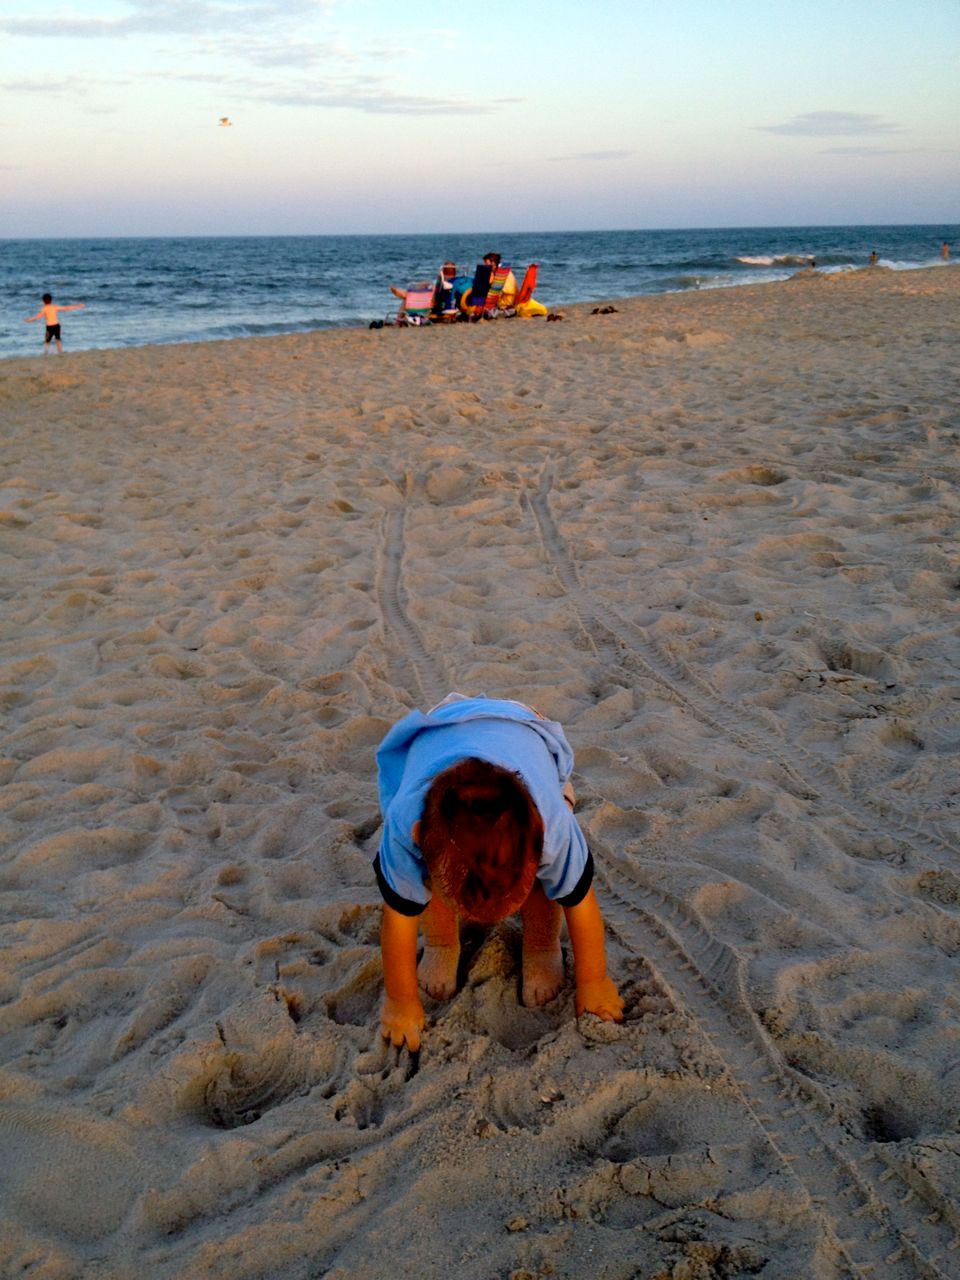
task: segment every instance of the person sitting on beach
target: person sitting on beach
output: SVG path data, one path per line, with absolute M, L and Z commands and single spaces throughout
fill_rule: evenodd
M 59 319 L 59 312 L 76 310 L 85 308 L 86 303 L 70 304 L 53 304 L 52 294 L 46 293 L 42 296 L 42 306 L 36 315 L 25 319 L 25 323 L 31 323 L 43 318 L 46 324 L 44 344 L 44 356 L 48 352 L 51 342 L 55 343 L 58 354 L 62 354 L 61 327 Z
M 406 309 L 407 290 L 390 285 L 390 292 L 396 297 L 401 300 L 401 304 L 397 314 L 398 321 L 404 317 Z
M 622 1021 L 623 1003 L 606 969 L 603 920 L 592 885 L 593 861 L 573 812 L 572 753 L 561 726 L 519 702 L 452 694 L 427 713 L 412 710 L 387 733 L 377 752 L 379 791 L 385 827 L 373 869 L 384 901 L 381 940 L 385 993 L 381 1019 L 381 1034 L 396 1046 L 418 1050 L 425 1016 L 417 985 L 438 1000 L 455 994 L 460 950 L 460 920 L 492 924 L 520 911 L 523 921 L 522 1002 L 535 1007 L 552 1000 L 565 983 L 559 930 L 565 917 L 574 954 L 576 1014 L 592 1013 L 606 1021 Z M 426 942 L 418 971 L 416 956 L 420 917 Z
M 518 284 L 514 274 L 511 269 L 506 276 L 498 305 L 498 310 L 507 311 L 514 307 L 518 291 Z M 500 266 L 502 259 L 500 253 L 490 252 L 483 256 L 482 261 L 491 266 L 492 271 L 496 271 Z
M 449 260 L 444 262 L 436 282 L 432 315 L 437 316 L 456 309 L 456 305 L 453 296 L 454 282 L 457 276 L 456 264 Z M 390 292 L 402 302 L 398 312 L 398 319 L 402 319 L 406 312 L 407 296 L 408 290 L 391 285 Z
M 458 299 L 456 295 L 456 282 L 458 275 L 456 264 L 448 260 L 442 266 L 436 282 L 435 289 L 433 314 L 438 317 L 455 317 L 458 313 Z

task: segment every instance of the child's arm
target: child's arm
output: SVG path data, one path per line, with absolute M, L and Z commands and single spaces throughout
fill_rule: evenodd
M 383 920 L 381 934 L 381 948 L 384 976 L 385 996 L 381 1018 L 381 1034 L 399 1048 L 406 1042 L 412 1053 L 420 1048 L 420 1033 L 425 1023 L 425 1015 L 419 994 L 416 967 L 416 954 L 419 918 L 402 915 L 385 903 L 383 907 Z
M 58 305 L 58 310 L 63 311 L 71 311 L 85 308 L 86 303 L 78 303 L 80 304 Z
M 24 319 L 24 322 L 29 323 L 39 320 L 43 316 L 43 312 L 41 311 L 35 315 Z
M 574 956 L 576 993 L 575 1000 L 577 1015 L 586 1012 L 595 1014 L 605 1021 L 623 1021 L 623 1002 L 613 981 L 607 976 L 604 941 L 604 928 L 599 906 L 592 886 L 580 903 L 573 907 L 565 907 L 564 911 Z

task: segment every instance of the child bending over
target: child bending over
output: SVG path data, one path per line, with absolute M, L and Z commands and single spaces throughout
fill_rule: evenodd
M 452 694 L 428 714 L 412 711 L 389 731 L 377 752 L 383 836 L 374 867 L 384 902 L 381 942 L 385 989 L 381 1033 L 394 1044 L 417 1051 L 425 1018 L 417 984 L 437 999 L 454 995 L 460 949 L 459 920 L 493 923 L 519 911 L 523 920 L 522 1001 L 527 1006 L 543 1005 L 557 994 L 565 982 L 559 930 L 565 917 L 574 955 L 577 1015 L 590 1011 L 605 1020 L 622 1021 L 623 1002 L 606 971 L 603 922 L 592 886 L 593 860 L 573 813 L 572 752 L 561 727 L 518 702 Z M 418 929 L 422 919 L 425 946 L 418 970 L 416 960 Z

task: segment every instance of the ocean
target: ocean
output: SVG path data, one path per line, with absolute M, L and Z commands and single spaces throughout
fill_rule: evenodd
M 882 266 L 900 270 L 946 265 L 939 253 L 946 240 L 960 259 L 960 226 L 760 227 L 711 230 L 442 234 L 435 235 L 69 239 L 3 240 L 0 244 L 0 358 L 42 353 L 43 322 L 27 327 L 22 319 L 39 311 L 41 295 L 49 291 L 58 303 L 85 302 L 86 309 L 63 317 L 64 346 L 67 351 L 214 340 L 366 325 L 397 311 L 388 287 L 435 276 L 445 258 L 454 260 L 469 275 L 480 256 L 493 249 L 513 265 L 519 277 L 529 262 L 540 262 L 537 298 L 553 310 L 574 303 L 684 290 L 721 288 L 783 280 L 815 258 L 819 270 L 840 271 L 866 267 L 874 250 Z

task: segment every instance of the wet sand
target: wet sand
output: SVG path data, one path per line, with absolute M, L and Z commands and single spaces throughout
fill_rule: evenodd
M 0 715 L 0 1201 L 0 1275 L 45 1280 L 554 1277 L 662 1280 L 960 1277 L 960 566 L 958 560 L 960 270 L 802 275 L 782 285 L 617 302 L 617 313 L 403 331 L 360 331 L 4 361 L 0 366 Z M 373 751 L 391 722 L 453 689 L 522 699 L 562 722 L 577 756 L 578 815 L 595 854 L 612 973 L 628 1001 L 623 1027 L 573 1017 L 572 988 L 539 1011 L 519 1006 L 517 922 L 467 934 L 462 991 L 446 1005 L 427 1001 L 429 1027 L 417 1061 L 379 1045 L 379 901 L 370 867 L 380 834 Z

